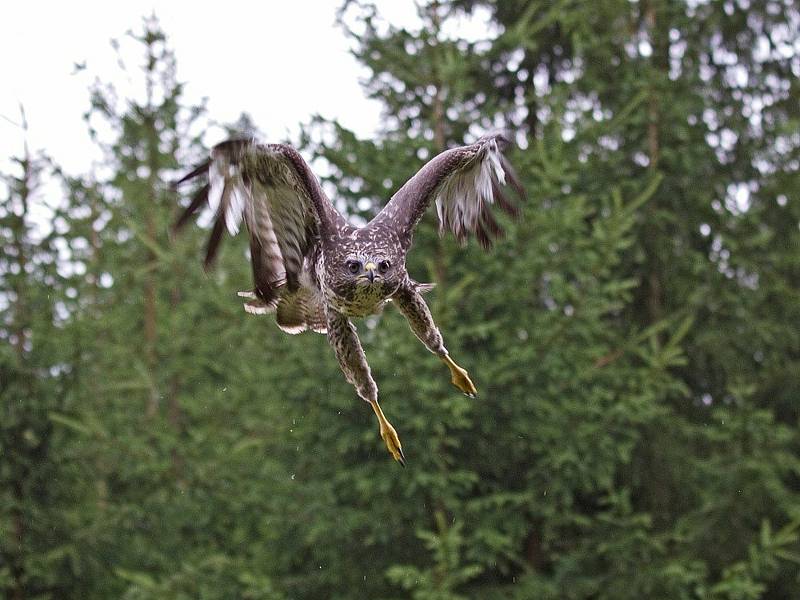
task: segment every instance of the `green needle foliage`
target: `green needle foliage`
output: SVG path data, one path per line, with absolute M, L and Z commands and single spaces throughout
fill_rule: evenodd
M 469 371 L 480 393 L 466 399 L 450 384 L 448 371 L 418 342 L 395 309 L 357 323 L 387 414 L 400 435 L 410 465 L 404 471 L 390 461 L 371 410 L 344 380 L 323 335 L 283 335 L 271 320 L 245 315 L 234 292 L 251 286 L 244 239 L 227 240 L 215 269 L 204 274 L 200 261 L 207 217 L 174 238 L 169 229 L 182 201 L 168 184 L 207 153 L 205 109 L 187 104 L 167 37 L 153 17 L 116 45 L 131 90 L 94 83 L 86 121 L 105 157 L 92 174 L 62 178 L 63 197 L 38 183 L 51 164 L 26 152 L 6 179 L 0 214 L 0 588 L 7 598 L 245 599 L 640 599 L 783 600 L 798 597 L 800 561 L 800 293 L 798 51 L 800 12 L 792 2 L 743 2 L 456 0 L 420 3 L 418 28 L 395 28 L 369 3 L 345 2 L 338 18 L 367 74 L 364 91 L 383 105 L 383 123 L 374 138 L 364 140 L 338 122 L 314 117 L 296 141 L 354 223 L 369 220 L 403 182 L 436 153 L 499 127 L 516 143 L 509 155 L 528 193 L 520 219 L 504 219 L 506 235 L 490 253 L 440 237 L 433 213 L 419 227 L 408 265 L 414 279 L 438 284 L 426 297 L 452 356 Z M 461 40 L 458 24 L 468 17 L 487 23 L 484 40 Z M 36 226 L 33 214 L 48 206 L 52 228 Z M 230 131 L 258 131 L 244 115 Z

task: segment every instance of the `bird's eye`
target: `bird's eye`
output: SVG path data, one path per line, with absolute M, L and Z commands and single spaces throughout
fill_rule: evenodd
M 380 262 L 378 266 L 379 270 L 379 272 L 383 274 L 387 272 L 391 266 L 391 265 L 390 261 L 386 260 Z
M 361 269 L 361 265 L 359 261 L 353 260 L 348 260 L 345 264 L 349 272 L 353 274 L 357 274 Z

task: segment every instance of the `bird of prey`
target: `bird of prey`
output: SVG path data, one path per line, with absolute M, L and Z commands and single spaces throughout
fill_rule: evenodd
M 435 201 L 441 233 L 450 230 L 461 243 L 472 233 L 485 249 L 503 232 L 493 214 L 494 206 L 516 216 L 519 208 L 504 195 L 501 186 L 509 184 L 522 199 L 525 193 L 502 152 L 509 142 L 496 133 L 469 145 L 450 149 L 433 158 L 395 193 L 383 209 L 364 227 L 354 227 L 336 210 L 306 162 L 294 148 L 283 144 L 261 144 L 251 139 L 226 141 L 212 148 L 209 159 L 177 182 L 175 186 L 197 177 L 206 180 L 175 224 L 177 230 L 207 203 L 216 214 L 205 255 L 206 269 L 212 264 L 225 229 L 235 235 L 243 220 L 248 231 L 254 288 L 238 294 L 246 299 L 244 309 L 251 314 L 275 313 L 278 328 L 293 335 L 307 330 L 326 334 L 345 377 L 363 400 L 370 404 L 377 417 L 381 436 L 393 458 L 405 466 L 405 458 L 398 435 L 378 404 L 378 390 L 351 318 L 377 314 L 388 301 L 395 304 L 418 339 L 449 368 L 453 385 L 472 398 L 478 393 L 466 370 L 455 363 L 444 344 L 443 339 L 421 294 L 433 286 L 414 281 L 406 271 L 405 260 L 416 226 L 430 204 Z

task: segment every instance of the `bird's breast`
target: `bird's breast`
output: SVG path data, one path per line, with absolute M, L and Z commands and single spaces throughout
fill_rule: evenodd
M 381 285 L 360 285 L 354 287 L 343 294 L 334 292 L 329 295 L 328 301 L 333 308 L 338 312 L 350 317 L 363 317 L 379 313 L 388 299 Z

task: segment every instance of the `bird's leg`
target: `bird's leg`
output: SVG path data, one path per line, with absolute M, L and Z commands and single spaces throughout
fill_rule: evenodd
M 449 367 L 451 375 L 451 382 L 465 394 L 471 397 L 477 396 L 477 390 L 466 370 L 455 363 L 444 346 L 443 339 L 439 330 L 436 326 L 427 305 L 419 292 L 410 283 L 401 287 L 395 294 L 393 298 L 399 310 L 404 316 L 415 335 L 431 352 L 435 354 Z
M 341 368 L 347 380 L 355 387 L 358 394 L 362 399 L 369 403 L 378 418 L 380 434 L 393 458 L 405 467 L 406 462 L 397 432 L 385 416 L 378 402 L 378 389 L 373 378 L 354 325 L 343 315 L 328 308 L 327 315 L 327 334 Z
M 455 363 L 455 361 L 447 353 L 439 358 L 449 367 L 451 375 L 451 382 L 462 391 L 466 395 L 474 398 L 477 394 L 477 390 L 470 378 L 467 371 Z

